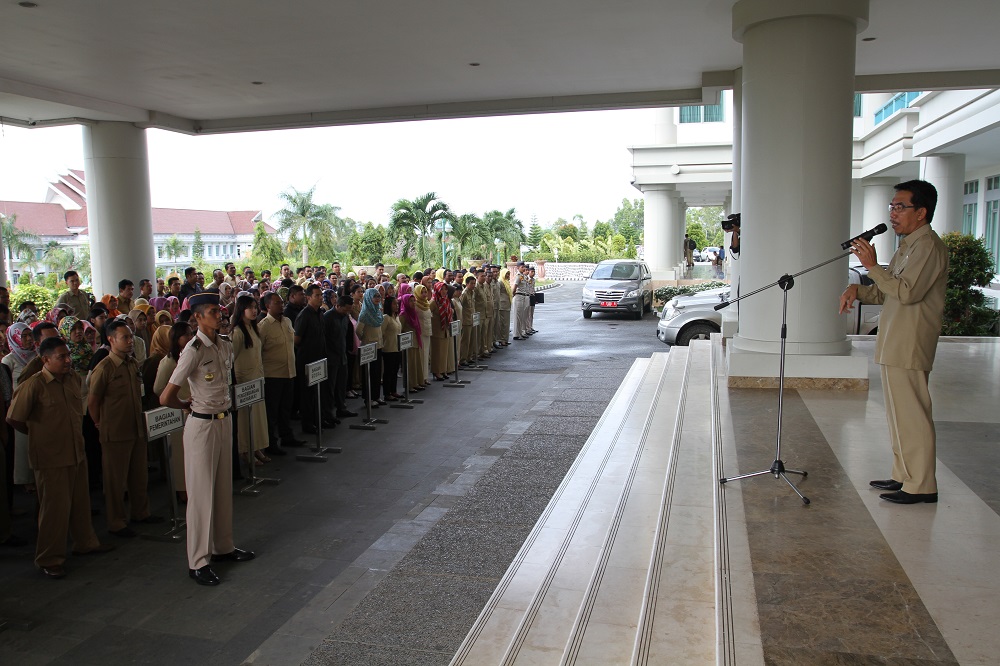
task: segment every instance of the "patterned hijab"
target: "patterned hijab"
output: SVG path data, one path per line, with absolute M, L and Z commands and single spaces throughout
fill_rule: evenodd
M 58 330 L 61 337 L 66 343 L 69 349 L 71 356 L 73 369 L 79 373 L 86 373 L 94 353 L 91 345 L 86 342 L 85 338 L 78 342 L 73 342 L 72 337 L 72 329 L 81 321 L 73 316 L 65 316 L 58 326 Z
M 7 332 L 7 340 L 10 353 L 14 355 L 22 365 L 25 365 L 35 357 L 36 353 L 30 327 L 26 324 L 22 322 L 17 322 L 8 327 Z M 27 349 L 22 348 L 22 340 L 31 340 L 31 347 Z
M 512 289 L 510 281 L 510 268 L 503 268 L 500 273 L 500 281 L 506 290 L 508 297 L 508 299 L 512 299 Z
M 414 331 L 418 346 L 422 348 L 422 342 L 421 329 L 419 317 L 416 311 L 415 296 L 409 293 L 404 295 L 400 298 L 400 316 L 409 326 Z
M 448 297 L 448 287 L 442 280 L 433 284 L 433 297 L 438 306 L 438 314 L 442 329 L 448 335 L 449 329 L 450 324 L 453 319 L 453 312 L 450 300 Z
M 423 284 L 419 284 L 414 287 L 413 293 L 415 300 L 416 307 L 425 311 L 429 309 L 430 305 L 427 288 Z
M 358 319 L 360 323 L 377 328 L 381 327 L 383 319 L 383 313 L 381 305 L 374 302 L 374 298 L 380 295 L 376 288 L 370 288 L 365 291 L 362 303 L 362 307 Z

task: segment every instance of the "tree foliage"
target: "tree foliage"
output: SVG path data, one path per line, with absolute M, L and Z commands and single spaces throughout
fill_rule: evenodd
M 976 336 L 995 335 L 998 313 L 986 306 L 984 293 L 975 287 L 988 287 L 995 275 L 996 267 L 992 256 L 983 239 L 957 233 L 946 233 L 942 237 L 949 250 L 949 264 L 948 281 L 942 330 L 942 335 L 967 335 Z
M 723 207 L 715 206 L 697 207 L 687 209 L 686 220 L 687 225 L 694 223 L 700 224 L 705 236 L 705 243 L 697 245 L 699 249 L 709 246 L 720 247 L 724 244 L 724 233 L 721 227 L 721 222 L 723 215 Z
M 351 236 L 349 246 L 351 261 L 356 265 L 373 265 L 382 260 L 390 246 L 386 229 L 380 225 L 375 225 L 368 221 L 363 227 L 362 231 Z
M 306 191 L 300 191 L 294 188 L 280 194 L 281 199 L 285 202 L 285 207 L 275 214 L 280 233 L 288 234 L 289 241 L 288 246 L 289 251 L 297 250 L 301 252 L 302 264 L 308 266 L 310 249 L 321 255 L 334 253 L 337 230 L 343 232 L 345 227 L 344 222 L 336 215 L 340 208 L 329 204 L 320 204 L 314 201 L 316 186 Z
M 163 253 L 171 262 L 175 261 L 180 257 L 185 255 L 186 251 L 186 246 L 175 233 L 163 244 Z
M 435 227 L 440 225 L 443 233 L 443 227 L 453 219 L 450 209 L 433 191 L 411 200 L 399 199 L 392 205 L 388 234 L 389 242 L 396 243 L 402 241 L 404 254 L 409 254 L 416 247 L 418 260 L 421 266 L 427 266 L 429 259 L 426 238 L 434 233 Z
M 33 234 L 18 228 L 16 214 L 8 216 L 0 214 L 0 232 L 4 249 L 7 254 L 6 268 L 10 271 L 14 257 L 23 261 L 26 268 L 32 267 L 37 269 L 37 263 L 34 259 L 33 246 L 39 242 L 39 238 Z
M 540 225 L 535 221 L 530 228 L 527 237 L 527 242 L 529 246 L 537 249 L 539 246 L 544 233 Z
M 267 232 L 264 222 L 260 221 L 255 226 L 253 244 L 248 262 L 252 264 L 259 263 L 269 268 L 279 266 L 284 260 L 284 253 L 280 242 Z
M 205 247 L 200 228 L 196 227 L 193 235 L 192 250 L 192 258 L 196 261 L 204 257 L 204 251 Z
M 697 248 L 702 249 L 710 245 L 707 238 L 705 230 L 701 223 L 696 221 L 688 222 L 685 231 L 691 239 L 695 241 Z

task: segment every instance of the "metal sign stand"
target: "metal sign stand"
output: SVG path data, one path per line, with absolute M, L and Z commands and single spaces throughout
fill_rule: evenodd
M 141 534 L 141 538 L 149 540 L 178 543 L 186 541 L 180 533 L 186 529 L 186 522 L 181 519 L 174 484 L 171 461 L 172 448 L 169 436 L 172 432 L 183 429 L 184 418 L 181 410 L 174 409 L 167 407 L 161 407 L 144 413 L 147 429 L 147 435 L 150 440 L 161 439 L 163 444 L 166 462 L 165 467 L 165 474 L 170 502 L 169 530 L 162 534 Z
M 322 447 L 322 415 L 321 384 L 327 377 L 327 359 L 323 358 L 317 361 L 305 365 L 307 381 L 307 387 L 315 385 L 316 389 L 316 444 L 312 452 L 295 455 L 298 461 L 309 462 L 326 462 L 328 453 L 337 454 L 341 453 L 341 447 Z
M 371 343 L 360 347 L 360 364 L 365 368 L 365 379 L 368 396 L 366 403 L 366 418 L 359 424 L 351 424 L 349 429 L 366 430 L 376 430 L 375 424 L 387 424 L 389 420 L 383 419 L 373 418 L 372 413 L 372 404 L 376 398 L 372 395 L 370 377 L 370 363 L 377 358 L 377 343 Z
M 407 361 L 409 348 L 412 348 L 413 336 L 412 332 L 398 334 L 399 348 L 402 355 L 402 364 L 404 388 L 404 396 L 400 401 L 391 403 L 390 408 L 405 409 L 413 409 L 415 404 L 422 404 L 424 400 L 409 400 L 408 376 Z
M 255 476 L 256 459 L 253 447 L 253 421 L 252 408 L 253 404 L 264 400 L 264 377 L 233 386 L 233 405 L 237 410 L 246 409 L 248 417 L 248 449 L 249 483 L 237 491 L 240 495 L 256 497 L 260 495 L 260 490 L 256 489 L 258 485 L 277 485 L 281 483 L 281 479 Z
M 461 321 L 451 321 L 451 334 L 453 339 L 453 343 L 455 374 L 455 379 L 444 384 L 445 387 L 458 388 L 463 388 L 471 382 L 459 379 L 460 358 L 459 345 L 459 337 L 461 333 Z
M 481 317 L 480 313 L 473 313 L 473 328 L 472 332 L 473 336 L 471 346 L 470 360 L 472 364 L 466 367 L 467 370 L 474 371 L 482 371 L 488 369 L 488 366 L 479 363 L 479 332 Z

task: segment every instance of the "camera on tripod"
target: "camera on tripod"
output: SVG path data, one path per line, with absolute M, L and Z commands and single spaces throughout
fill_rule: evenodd
M 739 229 L 741 224 L 741 213 L 736 213 L 728 216 L 726 219 L 721 221 L 721 226 L 724 232 L 731 232 L 735 229 Z

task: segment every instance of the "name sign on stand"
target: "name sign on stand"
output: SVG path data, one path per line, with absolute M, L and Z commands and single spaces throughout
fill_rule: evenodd
M 366 345 L 362 345 L 360 348 L 360 364 L 363 365 L 373 362 L 377 357 L 377 343 L 372 342 Z
M 398 337 L 398 342 L 399 350 L 402 351 L 412 348 L 413 344 L 413 332 L 400 333 Z
M 451 322 L 451 332 L 452 336 L 457 336 L 461 334 L 462 328 L 462 324 L 460 320 L 456 320 Z
M 477 327 L 480 326 L 481 315 L 477 312 L 476 312 L 474 313 L 473 314 L 473 327 Z
M 148 440 L 151 440 L 165 436 L 173 432 L 183 428 L 183 414 L 181 410 L 163 406 L 159 408 L 144 412 L 146 423 Z
M 264 378 L 261 377 L 247 382 L 235 385 L 233 391 L 233 400 L 234 408 L 239 409 L 264 400 Z
M 305 368 L 306 372 L 307 386 L 313 386 L 327 379 L 327 360 L 326 358 L 306 364 Z

